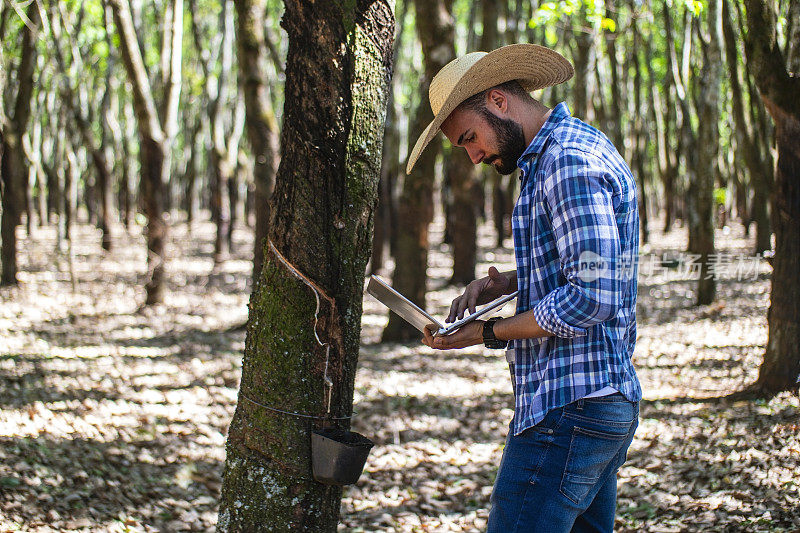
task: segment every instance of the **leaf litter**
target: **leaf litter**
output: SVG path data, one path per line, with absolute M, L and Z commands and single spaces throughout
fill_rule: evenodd
M 249 292 L 251 232 L 237 229 L 233 255 L 215 270 L 212 257 L 213 225 L 197 222 L 191 235 L 181 223 L 174 226 L 169 239 L 168 294 L 164 306 L 140 310 L 146 267 L 145 247 L 139 226 L 129 234 L 118 228 L 113 252 L 100 251 L 98 230 L 85 224 L 74 227 L 73 260 L 75 291 L 65 256 L 57 254 L 54 228 L 39 228 L 20 245 L 20 287 L 0 289 L 0 517 L 0 531 L 215 531 L 227 426 L 235 408 L 244 338 Z M 756 379 L 767 337 L 770 267 L 763 263 L 755 280 L 721 279 L 718 303 L 699 308 L 691 306 L 696 282 L 640 277 L 638 339 L 634 361 L 644 389 L 639 428 L 620 475 L 616 531 L 800 531 L 800 402 L 795 394 L 783 393 L 768 401 L 721 402 L 714 399 L 741 388 Z M 359 483 L 344 490 L 339 531 L 484 531 L 493 483 L 513 409 L 508 371 L 502 354 L 480 347 L 437 353 L 419 344 L 379 344 L 380 333 L 388 318 L 385 308 L 366 295 L 353 427 L 376 442 Z M 451 264 L 447 245 L 437 245 L 430 254 L 428 310 L 443 317 L 460 288 L 445 286 Z M 491 264 L 514 268 L 511 249 L 492 249 L 492 229 L 480 227 L 479 275 Z M 647 253 L 675 255 L 684 249 L 685 229 L 663 235 L 654 231 Z M 751 242 L 736 228 L 716 235 L 719 249 L 732 254 L 748 254 Z M 440 220 L 432 230 L 432 242 L 441 242 Z

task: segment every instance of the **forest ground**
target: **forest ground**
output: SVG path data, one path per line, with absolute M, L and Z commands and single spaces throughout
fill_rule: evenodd
M 252 235 L 245 229 L 235 231 L 235 251 L 219 270 L 212 267 L 212 225 L 199 222 L 189 236 L 186 224 L 174 220 L 168 248 L 168 294 L 165 305 L 139 312 L 145 276 L 145 249 L 140 226 L 131 235 L 116 227 L 114 252 L 102 254 L 98 230 L 85 224 L 75 227 L 72 268 L 67 254 L 57 254 L 54 228 L 35 229 L 30 239 L 20 232 L 20 288 L 0 288 L 0 531 L 213 531 L 224 459 L 225 434 L 235 406 L 245 334 L 238 327 L 247 317 Z M 723 403 L 713 399 L 737 390 L 755 379 L 767 338 L 766 314 L 769 298 L 769 266 L 761 261 L 756 271 L 738 271 L 719 282 L 719 303 L 700 308 L 692 307 L 694 281 L 666 280 L 644 262 L 640 275 L 639 334 L 634 360 L 644 390 L 639 429 L 620 474 L 617 531 L 800 531 L 800 400 L 787 392 L 769 401 Z M 356 385 L 354 429 L 376 441 L 359 484 L 344 490 L 340 531 L 481 531 L 485 526 L 491 489 L 513 407 L 507 367 L 501 353 L 480 347 L 439 354 L 419 344 L 379 344 L 380 332 L 388 317 L 385 309 L 368 295 L 364 303 L 362 346 Z M 439 245 L 431 254 L 429 310 L 442 317 L 459 288 L 445 286 L 450 266 L 446 245 Z M 479 275 L 492 263 L 513 267 L 511 251 L 491 249 L 492 229 L 481 227 Z M 685 244 L 685 230 L 678 228 L 664 236 L 654 230 L 648 252 L 678 257 Z M 752 248 L 739 227 L 717 233 L 718 248 L 734 260 Z M 431 233 L 434 243 L 441 240 L 441 224 Z

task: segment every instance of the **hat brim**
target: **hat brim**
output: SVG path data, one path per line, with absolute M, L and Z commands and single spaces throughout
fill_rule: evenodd
M 406 173 L 410 173 L 422 152 L 440 130 L 441 125 L 464 100 L 491 87 L 513 80 L 519 81 L 523 88 L 529 92 L 562 83 L 573 76 L 574 70 L 570 62 L 558 53 L 548 48 L 533 44 L 511 44 L 490 52 L 475 62 L 458 80 L 433 120 L 419 137 L 408 158 Z

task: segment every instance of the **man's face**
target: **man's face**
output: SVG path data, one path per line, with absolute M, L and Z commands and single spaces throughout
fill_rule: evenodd
M 475 164 L 483 163 L 492 166 L 501 174 L 510 174 L 517 168 L 515 164 L 526 148 L 523 131 L 521 125 L 510 119 L 498 116 L 489 109 L 484 107 L 480 110 L 466 109 L 458 109 L 451 114 L 441 126 L 441 130 L 454 146 L 460 146 L 466 149 L 471 160 Z

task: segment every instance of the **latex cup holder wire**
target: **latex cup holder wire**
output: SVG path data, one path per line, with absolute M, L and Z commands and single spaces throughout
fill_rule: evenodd
M 371 448 L 375 445 L 371 440 L 361 434 L 334 427 L 328 427 L 312 431 L 312 470 L 314 479 L 321 483 L 331 485 L 349 485 L 357 482 L 362 472 Z

